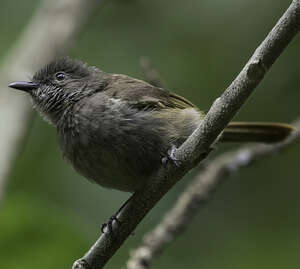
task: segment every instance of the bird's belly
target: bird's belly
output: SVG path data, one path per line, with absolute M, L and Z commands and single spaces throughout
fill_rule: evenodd
M 108 152 L 104 149 L 100 150 L 95 147 L 85 147 L 77 145 L 76 150 L 71 154 L 65 154 L 66 158 L 70 161 L 75 170 L 88 179 L 104 187 L 116 189 L 123 191 L 132 192 L 136 190 L 142 186 L 149 176 L 147 173 L 141 173 L 136 169 L 132 167 L 134 162 L 136 166 L 141 165 L 138 159 L 131 155 L 131 159 L 130 163 L 126 163 L 125 159 L 121 160 L 122 156 L 117 156 L 112 152 Z
M 134 134 L 125 136 L 122 135 L 117 137 L 113 134 L 109 136 L 108 140 L 97 137 L 97 139 L 90 139 L 94 136 L 83 132 L 78 134 L 78 139 L 65 139 L 60 145 L 66 159 L 70 161 L 75 170 L 88 179 L 104 187 L 116 189 L 124 191 L 132 192 L 142 187 L 150 176 L 161 164 L 162 152 L 166 152 L 160 144 L 160 137 L 158 136 L 149 138 L 148 141 L 143 141 L 143 137 L 135 136 Z
M 79 173 L 102 186 L 117 189 L 124 191 L 135 191 L 143 186 L 150 177 L 161 165 L 161 159 L 166 155 L 167 151 L 172 145 L 179 146 L 196 127 L 196 123 L 194 113 L 197 117 L 197 112 L 189 113 L 185 124 L 184 120 L 178 121 L 178 112 L 174 111 L 174 115 L 168 119 L 162 113 L 158 114 L 141 111 L 141 112 L 123 115 L 119 115 L 110 118 L 109 122 L 102 119 L 101 124 L 93 125 L 93 121 L 83 121 L 85 125 L 77 128 L 77 132 L 71 138 L 60 136 L 60 142 L 61 148 L 65 156 Z

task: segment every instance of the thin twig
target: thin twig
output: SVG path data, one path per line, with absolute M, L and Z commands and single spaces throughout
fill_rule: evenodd
M 180 148 L 175 153 L 175 157 L 181 161 L 181 166 L 177 167 L 169 163 L 166 168 L 161 168 L 149 181 L 142 190 L 137 192 L 132 196 L 131 200 L 122 211 L 118 217 L 120 221 L 121 225 L 113 225 L 113 233 L 104 233 L 100 237 L 85 255 L 74 263 L 73 269 L 84 269 L 82 268 L 98 269 L 103 268 L 107 262 L 134 230 L 139 223 L 151 209 L 175 183 L 181 179 L 185 174 L 207 155 L 210 147 L 256 87 L 263 78 L 266 72 L 299 30 L 300 26 L 300 0 L 294 0 L 290 6 L 263 42 L 257 49 L 249 61 L 237 77 L 220 98 L 215 101 L 207 115 L 201 124 Z
M 153 67 L 152 62 L 150 59 L 150 58 L 144 56 L 140 58 L 140 65 L 142 69 L 143 73 L 144 71 L 145 80 L 152 85 L 158 87 L 163 87 L 163 85 L 160 77 L 159 74 L 155 68 Z
M 154 259 L 161 254 L 166 247 L 180 235 L 184 232 L 187 227 L 196 215 L 210 199 L 212 195 L 219 185 L 229 178 L 233 174 L 240 171 L 241 168 L 248 166 L 257 160 L 265 158 L 284 149 L 300 140 L 300 120 L 294 123 L 296 129 L 284 142 L 272 145 L 259 145 L 245 146 L 240 149 L 230 153 L 226 153 L 209 162 L 206 167 L 187 188 L 180 196 L 175 205 L 165 216 L 161 222 L 150 232 L 146 234 L 143 240 L 142 245 L 131 253 L 131 257 L 127 263 L 127 269 L 146 269 L 150 267 Z
M 22 34 L 19 40 L 10 51 L 1 68 L 0 73 L 0 118 L 1 116 L 0 126 L 0 203 L 3 198 L 4 191 L 7 179 L 23 141 L 26 136 L 32 113 L 27 96 L 19 94 L 7 88 L 8 83 L 18 79 L 26 79 L 42 66 L 54 58 L 63 54 L 69 49 L 73 42 L 75 36 L 87 20 L 90 15 L 103 0 L 91 0 L 87 1 L 77 0 L 44 0 L 38 8 L 30 22 Z

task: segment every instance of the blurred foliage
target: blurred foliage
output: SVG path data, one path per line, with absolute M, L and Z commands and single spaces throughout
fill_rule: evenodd
M 97 10 L 75 43 L 70 55 L 97 66 L 108 72 L 128 74 L 135 77 L 143 78 L 139 62 L 141 55 L 150 57 L 168 88 L 190 99 L 205 111 L 213 101 L 229 84 L 290 3 L 290 0 L 273 1 L 269 0 L 206 0 L 174 1 L 160 0 L 149 1 L 143 0 L 113 0 L 102 9 Z M 100 233 L 100 227 L 128 196 L 128 194 L 102 188 L 90 183 L 77 174 L 62 158 L 57 145 L 55 129 L 36 116 L 33 121 L 31 131 L 10 178 L 5 201 L 0 210 L 0 268 L 70 268 L 73 261 L 84 253 Z M 300 238 L 299 233 L 300 218 L 298 190 L 300 186 L 298 170 L 300 145 L 296 145 L 283 153 L 258 163 L 238 173 L 219 189 L 215 197 L 198 216 L 186 233 L 173 244 L 155 264 L 155 268 L 240 268 L 291 268 L 299 265 Z M 268 121 L 291 121 L 299 115 L 299 50 L 300 41 L 298 36 L 275 64 L 255 93 L 237 116 L 239 120 Z M 9 51 L 10 46 L 17 40 L 24 26 L 33 13 L 38 1 L 2 0 L 0 4 L 0 62 Z M 145 219 L 138 228 L 135 235 L 131 237 L 110 262 L 106 268 L 122 268 L 131 249 L 138 245 L 142 235 L 157 223 L 191 179 L 193 172 L 167 195 Z M 220 146 L 215 155 L 236 146 Z

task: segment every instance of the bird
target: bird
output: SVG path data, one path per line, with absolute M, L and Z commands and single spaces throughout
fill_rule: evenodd
M 154 86 L 142 80 L 121 74 L 108 73 L 80 61 L 66 57 L 55 60 L 38 70 L 29 81 L 10 82 L 9 87 L 26 92 L 30 95 L 34 106 L 46 120 L 56 127 L 59 145 L 64 157 L 72 164 L 76 171 L 88 179 L 104 187 L 129 192 L 134 192 L 143 188 L 150 178 L 152 174 L 162 166 L 162 159 L 167 156 L 171 159 L 170 149 L 178 148 L 193 132 L 199 125 L 205 116 L 204 112 L 187 99 L 164 88 Z M 292 126 L 286 123 L 258 122 L 230 122 L 220 137 L 219 142 L 251 142 L 276 143 L 286 138 L 293 130 Z

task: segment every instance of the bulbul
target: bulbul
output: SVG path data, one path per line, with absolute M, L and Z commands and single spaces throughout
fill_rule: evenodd
M 12 82 L 9 87 L 27 92 L 32 98 L 35 108 L 56 127 L 60 147 L 64 155 L 79 173 L 102 186 L 130 192 L 136 191 L 143 187 L 152 174 L 162 165 L 162 158 L 166 156 L 171 148 L 180 146 L 195 129 L 206 115 L 199 108 L 186 99 L 165 89 L 153 86 L 143 81 L 124 75 L 106 73 L 95 67 L 88 66 L 80 61 L 63 58 L 50 63 L 37 72 L 29 82 Z M 220 141 L 231 142 L 260 142 L 271 143 L 280 141 L 289 135 L 292 130 L 290 125 L 282 123 L 257 123 L 231 122 L 222 134 Z

